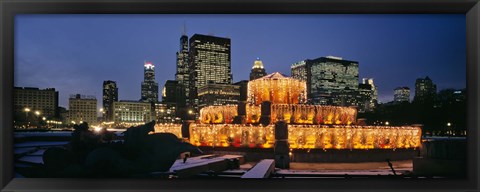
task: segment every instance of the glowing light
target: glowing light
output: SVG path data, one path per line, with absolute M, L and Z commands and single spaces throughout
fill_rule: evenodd
M 103 128 L 98 126 L 94 126 L 94 131 L 96 132 L 100 132 Z
M 252 69 L 258 68 L 263 69 L 264 68 L 263 63 L 258 57 L 255 61 L 253 66 Z
M 30 112 L 32 110 L 29 108 L 25 108 L 24 111 L 26 112 Z
M 155 67 L 152 62 L 145 62 L 144 65 L 145 68 L 148 69 L 153 69 Z

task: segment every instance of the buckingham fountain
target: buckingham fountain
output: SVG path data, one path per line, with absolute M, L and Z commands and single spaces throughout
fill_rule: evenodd
M 421 126 L 370 126 L 357 124 L 357 109 L 353 107 L 347 107 L 306 104 L 307 98 L 306 82 L 288 77 L 277 72 L 248 82 L 248 97 L 246 102 L 241 101 L 236 105 L 214 106 L 208 106 L 201 109 L 199 119 L 195 122 L 179 124 L 155 124 L 155 132 L 170 132 L 205 151 L 226 151 L 230 153 L 241 151 L 252 154 L 259 154 L 264 153 L 263 157 L 274 157 L 279 162 L 292 160 L 308 162 L 364 160 L 365 161 L 399 157 L 400 153 L 409 155 L 405 158 L 410 158 L 421 146 Z

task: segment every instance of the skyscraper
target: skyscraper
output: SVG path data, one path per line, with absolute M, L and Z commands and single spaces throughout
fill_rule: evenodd
M 372 107 L 373 93 L 372 89 L 372 85 L 367 83 L 360 83 L 358 89 L 357 103 L 358 105 L 358 112 L 362 113 L 368 111 L 372 111 L 374 106 Z
M 176 103 L 174 104 L 180 107 L 184 107 L 185 105 L 185 99 L 184 86 L 177 81 L 171 80 L 167 80 L 162 91 L 162 102 L 165 103 Z
M 174 120 L 178 117 L 184 119 L 185 119 L 186 108 L 185 90 L 184 86 L 177 81 L 171 80 L 167 80 L 163 87 L 162 94 L 162 102 L 155 105 L 155 110 L 158 122 L 173 122 L 170 120 Z M 169 121 L 164 121 L 167 120 Z
M 252 67 L 250 74 L 250 80 L 253 80 L 264 76 L 267 75 L 267 74 L 264 68 L 263 63 L 258 57 L 255 61 L 253 66 Z
M 155 72 L 153 63 L 149 62 L 145 62 L 144 65 L 144 80 L 141 85 L 141 97 L 140 101 L 145 102 L 149 102 L 154 103 L 158 102 L 158 83 L 155 82 Z
M 292 64 L 291 69 L 291 77 L 297 79 L 302 80 L 306 82 L 307 80 L 307 65 L 306 67 L 307 60 L 303 60 Z
M 370 91 L 371 91 L 370 95 L 371 95 L 370 99 L 367 104 L 368 104 L 367 109 L 368 107 L 367 112 L 368 110 L 372 110 L 376 107 L 378 100 L 378 90 L 377 86 L 375 86 L 373 78 L 363 78 L 362 80 L 362 84 L 366 84 L 370 85 Z
M 406 102 L 410 102 L 410 88 L 406 87 L 398 87 L 394 89 L 394 102 L 397 103 Z
M 427 78 L 419 78 L 416 80 L 415 87 L 415 91 L 414 102 L 418 102 L 423 103 L 427 102 L 428 103 L 433 103 L 437 91 L 436 86 L 431 79 L 427 76 L 425 77 Z
M 292 73 L 292 77 L 302 80 L 306 79 L 307 85 L 308 102 L 314 104 L 334 105 L 345 106 L 358 105 L 358 102 L 356 98 L 358 95 L 358 62 L 346 60 L 340 57 L 328 56 L 311 60 L 307 59 L 296 63 L 291 66 Z
M 104 121 L 113 121 L 113 102 L 118 101 L 118 89 L 117 85 L 115 81 L 108 80 L 103 82 L 103 97 L 102 101 L 103 103 L 104 117 L 103 115 Z
M 176 70 L 175 79 L 179 84 L 183 85 L 185 96 L 186 97 L 190 96 L 189 95 L 189 86 L 188 88 L 189 82 L 189 70 L 188 61 L 189 53 L 188 42 L 188 38 L 189 37 L 184 34 L 183 34 L 180 39 L 180 48 L 178 52 L 176 52 Z
M 198 89 L 203 86 L 207 85 L 207 82 L 211 84 L 232 84 L 231 61 L 231 39 L 219 37 L 196 34 L 190 38 L 189 43 L 190 47 L 188 60 L 189 64 L 189 92 L 190 106 L 194 108 L 196 113 L 198 110 L 198 106 L 199 102 L 198 97 Z

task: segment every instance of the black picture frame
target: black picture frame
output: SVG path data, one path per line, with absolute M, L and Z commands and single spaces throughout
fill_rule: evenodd
M 237 191 L 241 190 L 256 191 L 282 191 L 355 190 L 370 191 L 374 190 L 403 191 L 407 190 L 424 191 L 450 190 L 455 191 L 479 191 L 478 178 L 479 120 L 479 70 L 480 60 L 479 55 L 480 37 L 480 5 L 479 0 L 321 0 L 248 0 L 244 1 L 226 0 L 165 0 L 161 1 L 145 0 L 95 0 L 61 0 L 40 1 L 28 0 L 0 0 L 1 27 L 0 68 L 0 187 L 4 191 L 152 191 L 156 190 L 169 191 L 177 190 L 208 191 L 216 190 Z M 24 178 L 14 178 L 13 163 L 13 105 L 14 45 L 14 18 L 16 14 L 89 14 L 93 13 L 110 14 L 207 14 L 269 14 L 278 13 L 293 14 L 334 13 L 379 14 L 392 13 L 396 14 L 409 13 L 455 13 L 466 14 L 467 64 L 467 119 L 468 175 L 466 180 L 411 179 L 413 180 L 379 179 L 294 179 L 288 180 L 278 179 L 256 180 L 225 179 L 215 180 L 183 180 L 179 179 L 165 180 L 139 179 L 66 179 L 46 178 L 42 179 Z

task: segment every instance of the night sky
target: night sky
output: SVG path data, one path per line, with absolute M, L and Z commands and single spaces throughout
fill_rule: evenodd
M 410 86 L 412 99 L 416 78 L 429 76 L 437 86 L 437 90 L 448 88 L 466 88 L 466 27 L 464 14 L 433 15 L 422 14 L 420 15 L 20 15 L 15 17 L 15 86 L 23 87 L 56 88 L 60 95 L 59 105 L 68 108 L 68 98 L 70 94 L 96 95 L 98 107 L 101 108 L 102 86 L 104 80 L 112 80 L 117 82 L 120 100 L 139 100 L 145 60 L 153 62 L 156 67 L 156 79 L 159 84 L 160 93 L 166 80 L 174 80 L 176 67 L 176 53 L 179 49 L 179 39 L 186 25 L 186 34 L 190 37 L 196 33 L 231 38 L 232 50 L 232 69 L 234 82 L 248 79 L 254 60 L 258 57 L 262 60 L 268 73 L 279 72 L 290 76 L 290 65 L 297 61 L 331 55 L 359 62 L 359 81 L 364 77 L 373 78 L 379 90 L 379 101 L 386 102 L 393 100 L 393 89 L 400 86 Z

